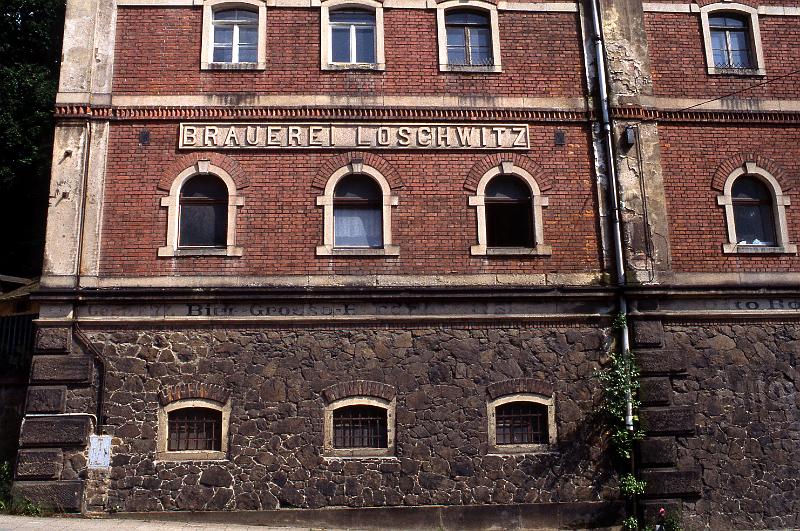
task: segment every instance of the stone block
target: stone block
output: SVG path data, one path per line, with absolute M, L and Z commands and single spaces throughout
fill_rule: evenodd
M 645 431 L 649 434 L 662 434 L 693 433 L 695 430 L 695 413 L 693 407 L 689 406 L 672 406 L 674 407 L 654 408 L 643 408 L 640 412 L 640 418 Z
M 66 386 L 53 386 L 49 387 L 30 387 L 27 394 L 26 407 L 26 412 L 31 413 L 60 413 L 64 411 L 66 396 Z
M 63 453 L 61 449 L 24 449 L 19 451 L 17 459 L 16 476 L 17 479 L 59 479 L 63 466 Z
M 659 350 L 637 350 L 635 353 L 637 366 L 638 366 L 642 375 L 655 374 L 665 374 L 686 372 L 687 366 L 687 357 L 684 352 L 676 350 L 661 349 Z
M 70 332 L 69 328 L 56 328 L 40 327 L 36 330 L 35 341 L 35 349 L 38 351 L 56 351 L 67 352 L 69 344 Z
M 639 463 L 643 466 L 674 466 L 677 461 L 677 444 L 674 437 L 653 437 L 639 441 Z
M 666 497 L 690 497 L 699 495 L 701 491 L 701 474 L 699 470 L 665 470 L 654 469 L 650 470 L 643 470 L 640 478 L 646 481 L 645 496 Z
M 83 481 L 79 480 L 72 481 L 18 481 L 13 484 L 12 493 L 14 497 L 28 500 L 46 509 L 68 512 L 77 512 L 81 510 L 81 505 L 83 486 Z
M 659 321 L 633 321 L 632 326 L 633 330 L 632 345 L 633 348 L 646 347 L 659 347 L 663 345 L 664 335 L 663 324 Z
M 669 404 L 673 393 L 671 383 L 669 377 L 645 377 L 640 379 L 639 397 L 643 405 L 658 405 Z
M 46 355 L 38 355 L 33 357 L 31 373 L 31 382 L 88 382 L 91 374 L 91 360 L 85 357 L 72 356 Z
M 20 434 L 20 445 L 24 447 L 35 446 L 63 447 L 68 446 L 87 446 L 91 428 L 91 418 L 87 416 L 54 416 L 26 417 L 23 421 Z

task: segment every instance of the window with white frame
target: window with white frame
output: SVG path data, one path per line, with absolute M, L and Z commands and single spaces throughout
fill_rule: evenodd
M 381 173 L 374 168 L 359 161 L 354 161 L 333 173 L 328 181 L 324 195 L 317 198 L 317 205 L 323 207 L 323 245 L 317 247 L 317 255 L 384 255 L 389 256 L 399 254 L 399 247 L 392 244 L 392 207 L 398 205 L 398 197 L 392 194 L 388 182 Z
M 225 170 L 212 164 L 207 160 L 199 160 L 196 164 L 182 172 L 171 184 L 169 196 L 161 199 L 161 206 L 167 208 L 167 244 L 158 249 L 158 256 L 164 257 L 194 255 L 216 255 L 236 257 L 242 255 L 243 249 L 236 245 L 236 230 L 237 210 L 244 205 L 244 198 L 238 195 L 236 185 L 232 178 Z
M 203 27 L 201 69 L 264 69 L 266 65 L 266 2 L 262 0 L 203 0 Z
M 395 413 L 396 401 L 370 396 L 355 396 L 339 399 L 327 405 L 324 414 L 324 454 L 331 457 L 384 457 L 393 455 L 395 440 Z
M 321 66 L 323 70 L 352 69 L 383 70 L 385 66 L 383 18 L 383 4 L 373 0 L 328 0 L 321 3 Z
M 765 75 L 765 70 L 760 35 L 758 12 L 755 8 L 733 2 L 725 2 L 703 6 L 700 10 L 708 73 L 713 74 L 752 75 Z
M 489 444 L 492 452 L 499 453 L 521 453 L 545 451 L 556 444 L 555 403 L 553 396 L 545 396 L 532 393 L 520 393 L 500 397 L 487 403 L 488 415 Z
M 790 198 L 783 194 L 779 183 L 769 172 L 752 162 L 748 162 L 741 167 L 732 172 L 725 183 L 722 195 L 718 196 L 717 201 L 725 210 L 728 238 L 728 242 L 723 245 L 723 253 L 786 253 L 793 254 L 797 252 L 797 245 L 789 243 L 788 227 L 785 209 L 790 205 Z
M 476 207 L 477 215 L 477 235 L 478 243 L 471 248 L 471 255 L 548 255 L 552 253 L 552 248 L 544 243 L 542 208 L 548 205 L 548 199 L 542 196 L 538 185 L 530 173 L 509 161 L 505 161 L 486 172 L 479 180 L 475 196 L 469 197 L 469 204 Z
M 165 460 L 217 460 L 226 458 L 228 447 L 228 428 L 231 408 L 229 403 L 222 404 L 212 400 L 197 398 L 188 398 L 169 403 L 158 410 L 157 458 Z
M 449 0 L 437 4 L 438 41 L 439 49 L 439 66 L 441 71 L 476 72 L 501 72 L 500 45 L 497 7 L 493 4 L 479 0 Z

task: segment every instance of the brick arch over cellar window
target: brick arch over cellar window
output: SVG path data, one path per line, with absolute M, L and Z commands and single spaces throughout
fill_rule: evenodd
M 242 256 L 244 250 L 236 244 L 236 226 L 238 209 L 244 206 L 244 198 L 238 194 L 236 183 L 230 174 L 222 168 L 213 164 L 210 160 L 200 159 L 191 166 L 180 172 L 174 179 L 169 189 L 169 196 L 161 198 L 161 206 L 167 208 L 166 244 L 158 249 L 158 256 L 163 257 L 188 256 L 206 256 L 210 255 L 234 257 Z M 181 206 L 181 193 L 185 185 L 195 177 L 209 175 L 223 182 L 227 191 L 227 205 L 224 245 L 217 247 L 200 246 L 192 247 L 183 247 L 180 242 Z

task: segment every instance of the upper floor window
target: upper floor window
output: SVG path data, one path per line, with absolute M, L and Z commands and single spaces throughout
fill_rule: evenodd
M 701 23 L 708 74 L 739 75 L 765 75 L 765 68 L 760 36 L 758 9 L 743 4 L 726 2 L 711 3 L 700 8 Z
M 490 20 L 488 15 L 479 12 L 462 10 L 451 10 L 445 14 L 447 41 L 447 56 L 449 65 L 465 65 L 488 66 L 493 64 Z
M 232 10 L 216 11 L 214 15 L 214 42 L 213 61 L 219 63 L 257 63 L 258 31 L 258 13 L 237 9 Z
M 494 4 L 481 0 L 447 0 L 436 5 L 437 12 L 439 58 L 440 71 L 475 72 L 501 72 L 499 32 L 497 8 Z
M 340 408 L 333 411 L 333 447 L 337 449 L 368 448 L 387 448 L 388 427 L 387 416 L 387 408 L 369 405 L 354 405 Z
M 715 67 L 726 68 L 749 69 L 754 67 L 751 56 L 750 35 L 747 18 L 742 16 L 728 13 L 720 13 L 709 17 L 709 25 L 711 34 L 712 48 Z
M 382 228 L 381 191 L 376 182 L 369 177 L 362 174 L 357 174 L 346 177 L 339 182 L 334 191 L 334 247 L 357 247 L 378 248 L 383 247 Z
M 180 204 L 179 247 L 225 247 L 227 243 L 228 191 L 224 182 L 216 176 L 209 174 L 201 174 L 191 178 L 183 185 L 180 195 Z
M 192 451 L 196 450 L 213 451 L 220 451 L 222 444 L 222 411 L 213 409 L 198 407 L 190 407 L 174 410 L 168 413 L 168 439 L 167 451 Z
M 487 245 L 491 247 L 531 247 L 535 245 L 531 196 L 530 190 L 525 183 L 515 176 L 511 175 L 503 175 L 493 178 L 486 188 L 485 197 Z
M 330 12 L 331 50 L 331 59 L 333 63 L 371 64 L 376 62 L 376 29 L 375 14 L 365 10 L 339 10 Z
M 776 242 L 772 195 L 766 186 L 757 178 L 750 176 L 744 176 L 735 181 L 732 190 L 732 199 L 737 238 L 739 244 L 773 246 Z

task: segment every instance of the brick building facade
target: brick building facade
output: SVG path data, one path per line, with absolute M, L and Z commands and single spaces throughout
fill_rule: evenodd
M 797 75 L 800 4 L 791 0 L 733 3 L 603 0 L 588 2 L 369 0 L 68 0 L 40 316 L 16 475 L 15 491 L 38 502 L 83 511 L 262 510 L 288 508 L 452 506 L 454 522 L 476 506 L 498 517 L 512 510 L 525 525 L 600 526 L 622 518 L 618 481 L 597 409 L 601 391 L 595 374 L 621 339 L 611 323 L 625 307 L 631 344 L 641 371 L 642 424 L 648 436 L 637 446 L 637 469 L 648 485 L 638 509 L 649 519 L 663 506 L 690 528 L 764 528 L 800 526 L 797 356 L 800 351 L 800 271 L 797 197 L 799 108 Z

